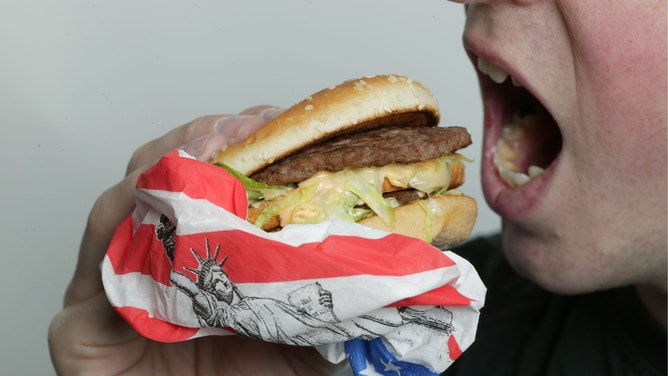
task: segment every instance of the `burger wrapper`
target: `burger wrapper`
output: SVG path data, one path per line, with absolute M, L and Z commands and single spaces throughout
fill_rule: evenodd
M 211 335 L 241 335 L 264 341 L 301 346 L 315 346 L 328 361 L 339 363 L 347 358 L 356 374 L 371 374 L 401 370 L 402 374 L 430 375 L 442 372 L 473 342 L 486 290 L 474 268 L 465 260 L 450 251 L 442 251 L 418 239 L 378 231 L 354 223 L 331 221 L 310 225 L 290 225 L 278 232 L 268 233 L 246 222 L 247 196 L 242 184 L 222 168 L 195 160 L 183 151 L 176 151 L 165 156 L 137 180 L 135 211 L 117 228 L 102 265 L 102 278 L 109 301 L 126 321 L 140 334 L 156 341 L 175 342 Z

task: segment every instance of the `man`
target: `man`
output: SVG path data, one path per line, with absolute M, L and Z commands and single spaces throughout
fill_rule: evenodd
M 490 249 L 497 246 L 491 238 L 474 241 L 460 251 L 474 262 L 490 291 L 481 319 L 478 340 L 449 371 L 458 374 L 579 374 L 649 373 L 665 374 L 666 346 L 666 1 L 660 0 L 633 1 L 567 0 L 466 1 L 467 22 L 463 42 L 478 69 L 485 110 L 485 139 L 482 159 L 484 191 L 489 205 L 503 218 L 502 241 L 506 261 Z M 212 337 L 171 345 L 150 342 L 134 333 L 110 308 L 102 291 L 98 267 L 115 226 L 132 210 L 134 181 L 140 172 L 166 152 L 182 146 L 202 160 L 231 140 L 241 140 L 277 113 L 275 108 L 255 107 L 238 116 L 202 117 L 140 148 L 131 159 L 126 179 L 102 195 L 93 209 L 82 244 L 78 266 L 66 296 L 65 309 L 54 319 L 49 336 L 55 368 L 65 374 L 103 369 L 109 373 L 157 374 L 169 372 L 184 374 L 329 374 L 335 369 L 310 348 L 278 346 L 237 337 Z
M 474 243 L 459 251 L 473 260 L 489 289 L 489 297 L 482 313 L 478 340 L 450 371 L 454 374 L 483 374 L 486 367 L 496 374 L 666 374 L 666 2 L 646 1 L 640 10 L 633 1 L 506 1 L 466 2 L 467 17 L 464 44 L 477 67 L 485 109 L 485 132 L 482 179 L 487 202 L 503 219 L 501 242 L 507 260 L 472 250 L 493 247 L 488 243 Z M 562 297 L 549 294 L 518 276 L 513 272 L 556 294 L 583 295 Z M 514 152 L 502 152 L 509 144 Z

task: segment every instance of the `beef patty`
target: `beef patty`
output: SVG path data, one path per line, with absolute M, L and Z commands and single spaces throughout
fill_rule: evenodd
M 282 185 L 304 181 L 320 171 L 337 172 L 345 168 L 378 167 L 393 163 L 407 164 L 435 158 L 452 153 L 471 144 L 470 135 L 464 127 L 385 127 L 356 134 L 339 136 L 310 146 L 294 154 L 288 156 L 252 175 L 252 179 L 271 185 Z

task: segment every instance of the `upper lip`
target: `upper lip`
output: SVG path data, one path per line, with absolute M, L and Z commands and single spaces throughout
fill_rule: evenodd
M 511 77 L 523 87 L 534 95 L 535 97 L 540 99 L 538 95 L 533 91 L 536 89 L 531 86 L 531 82 L 527 80 L 523 73 L 517 70 L 516 65 L 508 61 L 501 55 L 497 53 L 493 50 L 486 47 L 482 47 L 481 43 L 474 42 L 472 39 L 464 38 L 464 45 L 468 55 L 474 65 L 477 65 L 478 58 L 481 58 L 495 65 L 500 68 L 505 72 Z M 498 85 L 486 77 L 480 82 L 483 83 L 489 81 L 488 84 L 493 85 Z M 480 71 L 475 70 L 480 74 Z
M 549 102 L 535 80 L 531 79 L 522 71 L 517 68 L 522 64 L 516 64 L 503 54 L 499 53 L 499 49 L 490 46 L 484 41 L 476 39 L 465 34 L 464 39 L 464 46 L 467 53 L 474 66 L 477 66 L 477 59 L 481 58 L 497 66 L 509 75 L 508 80 L 513 79 L 518 83 L 544 106 L 548 111 L 552 113 L 553 108 L 550 108 Z M 484 91 L 488 87 L 500 85 L 490 79 L 487 75 L 483 74 L 476 68 L 478 74 L 481 87 Z

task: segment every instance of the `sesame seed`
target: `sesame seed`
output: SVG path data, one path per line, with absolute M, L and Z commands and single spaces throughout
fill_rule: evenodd
M 360 80 L 355 83 L 354 88 L 356 90 L 362 90 L 367 84 L 364 80 Z

